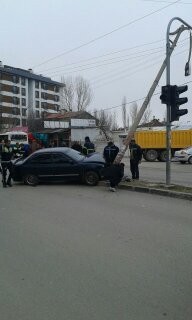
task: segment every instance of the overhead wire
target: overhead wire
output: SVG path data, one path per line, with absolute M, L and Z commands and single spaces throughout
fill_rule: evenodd
M 131 57 L 132 56 L 136 54 L 134 53 L 132 53 L 128 55 L 125 55 L 125 57 L 130 55 L 131 59 L 125 59 L 117 61 L 117 60 L 113 62 L 109 62 L 99 65 L 96 64 L 95 66 L 87 68 L 79 69 L 78 69 L 74 71 L 64 73 L 67 74 L 78 72 L 86 71 L 91 69 L 96 68 L 98 69 L 98 67 L 106 66 L 131 60 L 132 66 L 134 62 L 133 60 L 139 60 L 144 57 L 150 55 L 150 56 L 158 53 L 161 52 L 160 50 L 158 51 L 149 53 L 149 54 L 134 56 L 135 57 Z M 111 71 L 105 71 L 105 73 L 91 79 L 90 81 L 94 81 L 96 79 L 101 78 L 104 76 L 106 79 L 106 74 L 110 74 L 114 72 L 114 70 L 109 70 Z M 162 47 L 155 47 L 157 48 L 153 48 L 146 50 L 141 51 L 138 53 L 154 51 L 159 48 L 164 48 Z M 55 77 L 64 72 L 62 71 L 60 72 L 56 72 L 52 74 L 52 77 Z M 187 38 L 186 38 L 179 42 L 182 43 L 189 39 Z M 108 60 L 118 59 L 121 57 L 115 57 L 117 58 L 112 58 Z M 99 63 L 102 61 L 99 61 L 95 63 Z M 182 46 L 186 45 L 184 44 L 180 45 Z M 80 66 L 75 67 L 78 68 L 82 66 Z M 119 71 L 119 66 L 118 69 Z M 124 71 L 124 66 L 123 69 Z
M 110 62 L 108 62 L 100 64 L 95 64 L 94 62 L 95 65 L 85 68 L 81 69 L 83 66 L 71 68 L 73 69 L 77 69 L 78 70 L 70 71 L 66 71 L 65 74 L 70 74 L 75 72 L 79 72 L 95 68 L 99 68 L 100 67 L 109 65 L 123 62 L 131 60 L 134 60 L 138 58 L 143 58 L 143 57 L 151 55 L 152 54 L 147 54 L 138 56 L 130 57 L 129 55 L 129 58 L 118 60 Z M 59 71 L 61 72 L 57 72 L 49 74 L 49 75 L 53 76 L 58 75 L 63 73 L 63 71 Z M 159 50 L 153 53 L 153 54 L 161 52 L 163 50 Z M 104 61 L 114 60 L 116 58 L 111 58 L 113 59 L 105 60 Z M 84 66 L 88 66 L 92 64 L 86 64 L 88 65 L 84 65 Z M 99 61 L 98 63 L 102 62 L 103 61 Z
M 76 62 L 71 62 L 73 63 L 66 64 L 63 66 L 58 66 L 42 70 L 39 71 L 40 73 L 45 72 L 56 69 L 61 69 L 59 68 L 69 66 L 71 65 L 78 64 L 82 62 L 84 62 L 101 58 L 107 56 L 116 54 L 122 52 L 131 50 L 136 49 L 140 47 L 148 46 L 152 44 L 157 43 L 164 41 L 165 41 L 165 39 L 161 39 L 156 41 L 146 43 L 141 45 L 138 45 L 131 47 L 116 51 L 114 51 L 101 55 L 93 57 L 87 59 L 83 59 Z
M 162 59 L 159 59 L 159 60 L 152 64 L 153 65 L 146 66 L 143 68 L 141 68 L 137 70 L 132 73 L 130 73 L 124 76 L 119 78 L 119 77 L 112 80 L 103 84 L 99 85 L 95 87 L 93 87 L 94 90 L 104 86 L 112 83 L 116 81 L 121 80 L 125 78 L 127 78 L 135 74 L 136 73 L 141 72 L 139 71 L 147 69 L 157 64 L 158 63 L 162 62 Z M 182 53 L 187 51 L 188 50 L 184 50 L 174 55 L 173 56 L 173 57 L 177 55 L 182 54 Z
M 93 63 L 88 64 L 86 65 L 78 66 L 71 68 L 72 71 L 63 71 L 63 70 L 58 72 L 48 73 L 49 76 L 54 77 L 64 73 L 65 72 L 65 75 L 73 73 L 77 73 L 88 70 L 101 67 L 115 64 L 120 63 L 127 61 L 140 59 L 146 56 L 150 56 L 156 54 L 160 52 L 162 52 L 162 50 L 158 50 L 158 51 L 153 52 L 143 55 L 136 55 L 135 57 L 135 53 L 134 53 L 130 55 L 121 56 L 124 57 L 129 57 L 129 58 L 118 60 L 116 59 L 122 58 L 120 57 L 113 58 L 106 60 L 100 61 Z M 116 60 L 114 61 L 110 62 L 102 63 L 101 62 L 109 61 L 112 60 Z M 154 49 L 148 49 L 150 50 L 146 50 L 145 52 L 153 50 L 156 50 Z M 81 68 L 84 66 L 89 66 L 91 67 Z M 165 48 L 163 47 L 157 47 L 160 48 Z M 102 64 L 97 64 L 100 63 Z M 91 65 L 93 64 L 93 66 Z
M 139 18 L 133 20 L 128 23 L 118 27 L 109 32 L 106 33 L 93 39 L 78 46 L 66 51 L 51 58 L 46 60 L 45 61 L 34 66 L 31 68 L 35 68 L 47 63 L 56 59 L 60 57 L 75 51 L 80 49 L 81 48 L 93 43 L 110 35 L 131 25 L 148 17 L 152 15 L 162 11 L 167 8 L 181 1 L 182 0 L 176 0 L 176 1 L 163 7 L 153 11 Z
M 161 3 L 174 3 L 172 1 L 160 0 L 155 1 L 157 0 L 141 0 L 142 2 L 146 2 Z M 179 4 L 183 4 L 192 5 L 192 2 L 186 2 L 180 1 Z
M 106 76 L 106 71 L 105 73 L 97 77 L 90 80 L 88 81 L 93 82 L 103 80 L 103 75 L 104 77 L 104 78 L 108 78 L 109 76 Z M 110 73 L 110 78 L 114 76 L 114 72 L 113 74 L 114 71 L 109 71 L 108 73 L 109 75 Z M 131 68 L 133 68 L 133 69 L 138 66 L 138 65 L 134 65 L 132 64 Z M 120 72 L 121 73 L 126 71 L 127 69 L 125 71 L 125 67 L 124 65 L 122 72 Z M 139 65 L 142 64 L 143 63 L 139 63 Z M 161 57 L 159 56 L 155 58 Z M 147 61 L 143 62 L 146 63 L 146 62 Z M 119 75 L 119 71 L 118 73 Z

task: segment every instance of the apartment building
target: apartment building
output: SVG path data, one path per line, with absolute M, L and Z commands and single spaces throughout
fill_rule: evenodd
M 26 70 L 6 65 L 4 65 L 0 61 L 0 122 L 1 128 L 9 128 L 15 126 L 26 126 L 28 115 L 31 114 L 37 119 L 42 117 L 45 113 L 56 113 L 61 111 L 61 92 L 63 84 L 52 80 L 50 78 L 40 75 L 34 74 L 32 69 Z

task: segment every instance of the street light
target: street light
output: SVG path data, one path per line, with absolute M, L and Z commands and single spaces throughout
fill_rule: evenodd
M 179 17 L 175 17 L 170 20 L 170 21 L 167 28 L 166 41 L 166 57 L 167 61 L 166 76 L 166 82 L 167 86 L 170 86 L 170 57 L 171 49 L 169 36 L 172 35 L 176 34 L 180 31 L 180 35 L 184 30 L 192 30 L 192 27 L 186 22 L 180 18 Z M 171 141 L 170 137 L 171 131 L 171 106 L 169 101 L 168 100 L 167 107 L 167 114 L 166 135 L 166 146 L 167 150 L 166 165 L 166 185 L 170 185 L 170 181 L 171 173 L 170 175 L 171 163 Z M 174 20 L 178 20 L 179 21 L 183 24 L 176 32 L 172 33 L 170 33 L 170 29 L 171 25 Z M 189 55 L 188 64 L 185 68 L 185 72 L 189 74 L 190 68 L 189 62 L 191 55 L 191 34 L 190 37 L 190 50 Z

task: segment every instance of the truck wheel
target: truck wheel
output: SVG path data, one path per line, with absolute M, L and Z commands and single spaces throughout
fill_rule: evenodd
M 160 156 L 160 161 L 165 162 L 167 158 L 167 154 L 166 150 L 162 150 L 164 151 L 161 151 Z
M 188 163 L 191 164 L 192 164 L 192 156 L 188 159 Z
M 97 185 L 99 181 L 99 177 L 97 173 L 94 171 L 89 171 L 85 173 L 84 180 L 85 183 L 90 186 L 95 186 Z
M 149 149 L 148 151 L 147 149 L 145 156 L 147 161 L 148 161 L 152 162 L 156 160 L 158 156 L 158 152 L 157 151 L 153 149 Z

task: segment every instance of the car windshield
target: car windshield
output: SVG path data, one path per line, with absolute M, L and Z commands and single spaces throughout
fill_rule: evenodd
M 67 149 L 67 151 L 65 152 L 67 156 L 71 157 L 73 160 L 80 161 L 84 159 L 86 157 L 79 152 L 73 149 L 69 149 L 71 148 Z

